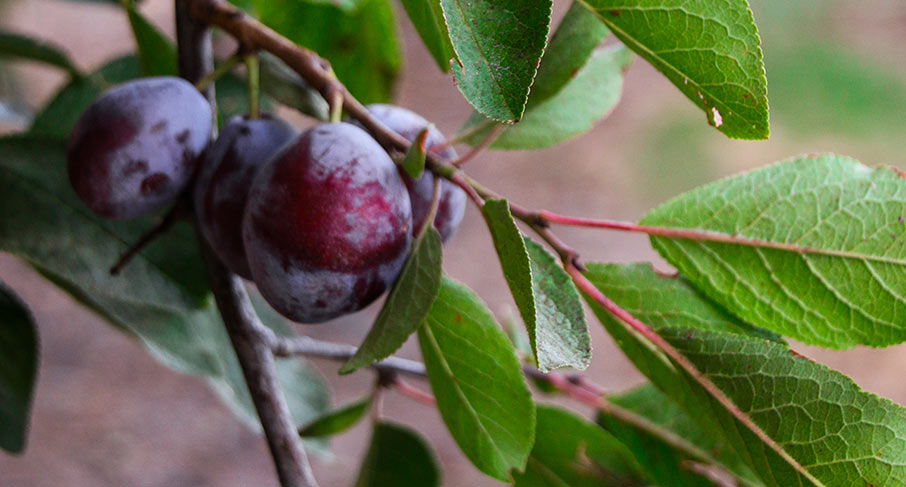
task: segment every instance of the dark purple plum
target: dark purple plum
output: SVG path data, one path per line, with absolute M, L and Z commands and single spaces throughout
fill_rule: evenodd
M 467 196 L 463 190 L 444 178 L 440 183 L 440 193 L 437 212 L 434 221 L 434 226 L 439 232 L 443 241 L 447 241 L 455 232 L 462 220 L 465 209 Z M 370 113 L 385 125 L 412 142 L 429 122 L 419 115 L 402 107 L 385 104 L 373 104 L 366 107 Z M 411 198 L 414 228 L 413 232 L 417 234 L 428 213 L 432 199 L 434 178 L 433 174 L 426 172 L 417 180 L 400 171 Z M 433 127 L 429 130 L 426 142 L 427 147 L 443 144 L 447 141 L 440 131 Z M 447 147 L 435 154 L 443 161 L 451 161 L 458 157 L 453 147 Z
M 303 133 L 260 170 L 252 185 L 243 221 L 243 237 L 251 273 L 263 296 L 280 313 L 292 320 L 305 323 L 318 323 L 361 309 L 379 297 L 396 279 L 404 263 L 411 240 L 411 206 L 406 188 L 393 162 L 379 144 L 360 128 L 346 123 L 331 123 L 317 126 Z
M 254 119 L 241 116 L 234 117 L 226 123 L 218 137 L 205 152 L 198 171 L 195 189 L 195 207 L 203 234 L 220 259 L 235 273 L 247 279 L 252 279 L 242 238 L 242 220 L 251 183 L 259 170 L 267 162 L 285 145 L 299 134 L 298 130 L 288 123 L 269 114 L 262 114 L 260 118 Z
M 191 179 L 198 155 L 209 141 L 212 121 L 211 107 L 190 82 L 174 77 L 154 77 L 128 82 L 110 89 L 93 102 L 81 116 L 70 135 L 67 156 L 67 164 L 70 181 L 77 195 L 95 213 L 105 218 L 128 219 L 155 211 L 172 202 Z

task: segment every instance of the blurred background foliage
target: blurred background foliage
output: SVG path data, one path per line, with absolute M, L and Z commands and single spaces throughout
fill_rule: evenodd
M 739 169 L 727 157 L 747 151 L 768 152 L 774 157 L 763 159 L 760 164 L 805 152 L 830 151 L 855 155 L 868 165 L 885 164 L 906 167 L 906 154 L 902 146 L 906 115 L 906 66 L 900 46 L 906 33 L 906 4 L 893 0 L 796 0 L 792 1 L 750 0 L 762 39 L 768 81 L 772 138 L 764 143 L 729 140 L 705 126 L 693 107 L 678 104 L 663 112 L 662 118 L 653 122 L 637 145 L 639 180 L 650 183 L 640 187 L 653 203 Z M 669 166 L 671 178 L 658 177 Z

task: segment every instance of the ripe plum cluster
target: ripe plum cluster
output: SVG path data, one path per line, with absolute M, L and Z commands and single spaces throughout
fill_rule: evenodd
M 237 116 L 227 122 L 214 142 L 209 141 L 213 118 L 209 104 L 190 83 L 175 77 L 155 77 L 125 83 L 104 93 L 84 112 L 69 138 L 67 168 L 73 189 L 90 210 L 104 218 L 125 219 L 152 213 L 173 202 L 190 184 L 199 228 L 215 254 L 236 274 L 254 281 L 267 301 L 284 316 L 302 323 L 319 323 L 362 309 L 383 294 L 396 280 L 404 264 L 413 236 L 418 234 L 429 213 L 433 195 L 434 175 L 427 173 L 415 180 L 399 169 L 384 149 L 364 130 L 352 122 L 323 123 L 303 132 L 273 115 Z M 461 189 L 442 179 L 434 225 L 446 242 L 462 221 L 466 197 Z M 368 106 L 375 118 L 411 141 L 430 123 L 407 109 L 389 105 Z M 457 157 L 440 132 L 431 125 L 426 145 L 441 148 L 435 155 L 446 161 Z

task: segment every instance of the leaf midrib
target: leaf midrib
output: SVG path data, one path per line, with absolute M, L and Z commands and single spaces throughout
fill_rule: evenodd
M 430 320 L 418 330 L 424 334 L 436 355 L 443 371 L 446 375 L 449 383 L 455 392 L 460 401 L 466 406 L 465 409 L 478 425 L 480 430 L 501 459 L 506 459 L 507 457 L 495 441 L 492 435 L 488 432 L 483 423 L 479 414 L 474 409 L 459 386 L 451 369 L 437 342 L 430 324 Z
M 461 4 L 461 0 L 453 0 L 463 21 L 463 24 L 471 37 L 475 46 L 481 57 L 485 62 L 485 66 L 489 68 L 490 64 L 487 55 L 484 50 L 482 45 L 478 42 L 478 38 L 471 24 L 467 21 L 467 17 Z M 488 69 L 491 75 L 491 78 L 497 86 L 499 95 L 503 101 L 510 113 L 510 118 L 512 122 L 518 122 L 522 116 L 517 116 L 505 94 L 505 91 L 498 77 L 494 75 L 493 70 Z M 457 59 L 461 59 L 461 55 L 457 52 Z M 526 93 L 526 100 L 528 95 L 528 90 Z M 456 51 L 454 45 L 454 52 Z

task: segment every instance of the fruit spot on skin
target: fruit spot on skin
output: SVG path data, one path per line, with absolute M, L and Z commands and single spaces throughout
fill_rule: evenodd
M 190 83 L 175 77 L 156 77 L 127 82 L 105 92 L 83 113 L 70 136 L 67 154 L 67 168 L 71 184 L 79 198 L 95 213 L 103 217 L 119 219 L 132 218 L 155 211 L 172 202 L 189 181 L 193 173 L 197 156 L 207 144 L 211 127 L 211 113 L 209 104 Z
M 158 122 L 151 126 L 150 131 L 153 132 L 159 132 L 163 130 L 167 127 L 167 123 L 166 120 L 163 120 Z
M 143 179 L 140 188 L 141 193 L 144 195 L 150 195 L 159 193 L 164 190 L 170 178 L 165 174 L 161 173 L 155 173 Z
M 177 134 L 176 138 L 177 142 L 181 144 L 185 144 L 187 142 L 189 135 L 189 130 L 185 130 Z
M 132 160 L 127 163 L 123 170 L 123 176 L 130 176 L 136 174 L 142 174 L 146 173 L 148 169 L 148 165 L 147 161 L 143 160 Z

